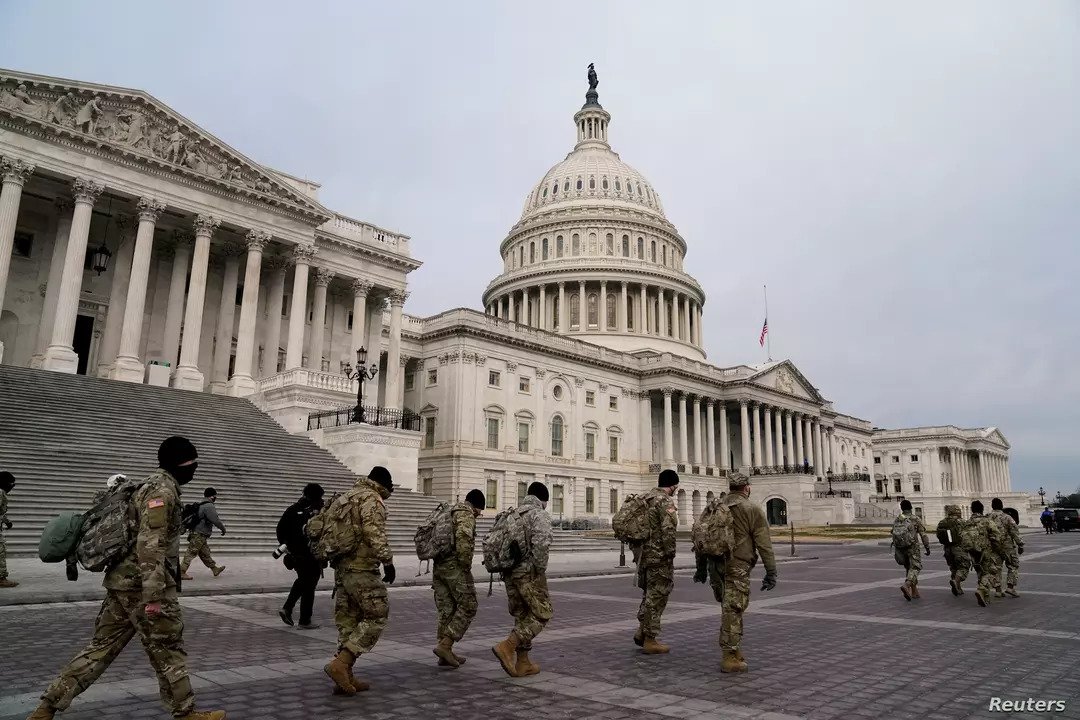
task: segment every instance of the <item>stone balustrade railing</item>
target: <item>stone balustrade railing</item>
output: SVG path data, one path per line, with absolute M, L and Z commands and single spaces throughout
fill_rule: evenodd
M 384 245 L 402 254 L 409 254 L 409 238 L 342 215 L 336 214 L 334 218 L 320 226 L 321 230 L 365 243 Z
M 703 295 L 703 291 L 696 279 L 680 270 L 646 260 L 616 256 L 592 255 L 579 255 L 541 261 L 505 272 L 489 283 L 485 289 L 484 294 L 496 287 L 500 287 L 519 279 L 551 273 L 564 272 L 570 270 L 602 270 L 606 269 L 635 270 L 655 276 L 659 279 L 672 279 L 692 288 Z
M 284 371 L 260 380 L 258 384 L 258 392 L 264 392 L 290 386 L 300 386 L 327 390 L 355 395 L 357 391 L 357 382 L 345 376 L 335 373 L 298 368 Z

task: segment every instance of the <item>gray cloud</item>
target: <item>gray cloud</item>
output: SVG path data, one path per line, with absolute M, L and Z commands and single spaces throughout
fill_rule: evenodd
M 190 2 L 182 12 L 132 3 L 5 3 L 0 59 L 2 66 L 145 89 L 258 161 L 323 182 L 322 200 L 334 209 L 411 234 L 424 267 L 415 274 L 409 312 L 426 315 L 453 306 L 479 307 L 481 289 L 501 268 L 497 247 L 534 183 L 573 146 L 572 114 L 583 102 L 585 64 L 596 62 L 615 150 L 650 178 L 691 249 L 686 265 L 708 291 L 705 332 L 710 359 L 719 364 L 760 361 L 761 287 L 769 283 L 773 356 L 792 358 L 840 409 L 889 427 L 916 424 L 998 425 L 1012 442 L 1014 486 L 1068 490 L 1077 485 L 1080 384 L 1074 362 L 1080 350 L 1074 275 L 1079 264 L 1079 42 L 1076 4 L 985 2 L 879 4 L 850 2 L 738 3 L 417 3 L 402 7 Z

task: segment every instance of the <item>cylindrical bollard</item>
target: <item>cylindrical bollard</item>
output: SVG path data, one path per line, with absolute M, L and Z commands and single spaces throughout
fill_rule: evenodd
M 791 553 L 790 553 L 792 557 L 796 556 L 795 543 L 795 529 L 793 523 L 791 525 L 790 539 L 791 537 Z
M 625 543 L 623 541 L 620 545 L 619 567 L 626 567 Z

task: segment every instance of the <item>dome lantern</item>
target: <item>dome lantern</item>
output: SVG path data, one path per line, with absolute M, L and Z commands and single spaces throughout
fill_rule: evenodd
M 610 121 L 610 114 L 599 105 L 597 88 L 598 80 L 594 65 L 590 62 L 588 71 L 589 89 L 586 94 L 586 102 L 581 109 L 575 114 L 574 118 L 577 129 L 577 142 L 575 149 L 586 147 L 599 147 L 610 149 L 608 141 L 608 125 Z

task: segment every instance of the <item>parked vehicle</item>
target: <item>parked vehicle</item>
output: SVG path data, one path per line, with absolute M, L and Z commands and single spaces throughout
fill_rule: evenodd
M 1056 508 L 1054 511 L 1054 524 L 1057 532 L 1065 532 L 1075 529 L 1080 530 L 1080 513 L 1077 509 L 1069 508 Z

